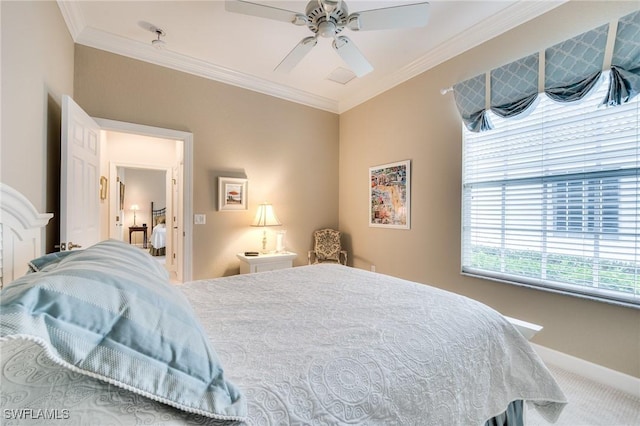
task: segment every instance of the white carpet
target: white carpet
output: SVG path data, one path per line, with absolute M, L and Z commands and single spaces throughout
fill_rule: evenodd
M 556 378 L 568 399 L 569 403 L 564 410 L 559 419 L 555 424 L 561 426 L 640 426 L 640 399 L 613 388 L 608 387 L 557 367 L 549 365 L 550 370 Z M 529 426 L 545 426 L 550 424 L 545 420 L 533 409 L 528 409 L 525 424 Z

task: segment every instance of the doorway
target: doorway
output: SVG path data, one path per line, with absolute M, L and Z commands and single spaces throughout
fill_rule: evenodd
M 118 188 L 115 192 L 114 203 L 110 203 L 108 216 L 109 238 L 121 240 L 146 251 L 169 272 L 171 282 L 179 282 L 177 275 L 178 265 L 182 258 L 179 254 L 176 247 L 178 225 L 176 222 L 178 218 L 176 201 L 179 197 L 173 195 L 178 189 L 171 183 L 179 178 L 173 174 L 174 167 L 159 165 L 139 165 L 110 161 L 110 181 L 115 182 Z M 136 135 L 127 135 L 130 141 L 135 143 Z M 167 163 L 174 160 L 167 158 Z M 127 191 L 119 191 L 123 187 Z
M 133 215 L 140 211 L 140 224 L 148 224 L 147 238 L 150 239 L 153 228 L 150 201 L 148 205 L 146 196 L 136 195 L 134 199 L 127 189 L 126 180 L 119 182 L 128 170 L 161 172 L 164 176 L 164 197 L 157 195 L 151 198 L 162 199 L 170 215 L 171 230 L 167 229 L 167 234 L 171 233 L 171 249 L 167 243 L 167 251 L 171 250 L 171 255 L 167 254 L 166 268 L 173 273 L 173 282 L 183 282 L 192 280 L 192 179 L 193 137 L 191 133 L 102 119 L 95 119 L 102 129 L 102 140 L 107 142 L 100 144 L 104 160 L 101 167 L 103 175 L 109 175 L 109 199 L 114 201 L 101 209 L 102 222 L 101 229 L 104 238 L 114 238 L 129 241 L 129 222 L 133 223 Z M 135 205 L 136 211 L 130 210 Z

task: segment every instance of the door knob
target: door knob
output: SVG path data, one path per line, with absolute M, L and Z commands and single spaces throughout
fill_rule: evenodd
M 69 242 L 67 248 L 69 249 L 67 250 L 72 250 L 74 248 L 79 248 L 83 247 L 79 244 L 75 244 L 71 242 Z

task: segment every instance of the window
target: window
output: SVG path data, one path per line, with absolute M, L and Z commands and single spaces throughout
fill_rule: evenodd
M 574 236 L 579 238 L 583 233 L 615 234 L 618 230 L 618 220 L 619 200 L 618 196 L 619 178 L 606 178 L 604 179 L 585 179 L 557 182 L 554 186 L 555 195 L 552 204 L 554 211 L 554 231 L 565 232 L 565 236 Z
M 491 115 L 495 130 L 475 134 L 464 129 L 463 174 L 462 272 L 468 274 L 640 306 L 640 126 L 638 97 L 624 105 L 609 108 L 599 107 L 607 91 L 606 76 L 602 75 L 603 82 L 579 103 L 556 103 L 542 93 L 526 115 L 505 119 Z

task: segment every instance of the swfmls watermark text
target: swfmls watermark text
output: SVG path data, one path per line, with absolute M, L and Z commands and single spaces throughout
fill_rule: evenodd
M 17 409 L 3 409 L 2 411 L 3 419 L 8 420 L 66 420 L 70 419 L 70 413 L 68 409 L 42 409 L 21 408 Z

